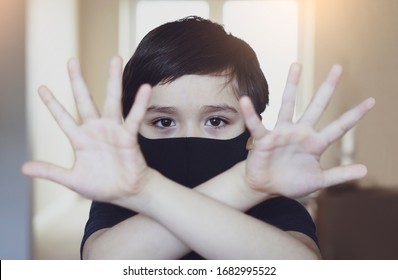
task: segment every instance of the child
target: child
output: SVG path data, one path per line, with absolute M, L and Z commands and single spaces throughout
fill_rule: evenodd
M 180 259 L 309 259 L 320 258 L 313 221 L 304 208 L 294 199 L 335 184 L 363 177 L 367 170 L 362 164 L 322 170 L 319 163 L 320 157 L 327 147 L 357 123 L 375 105 L 372 98 L 366 100 L 320 131 L 315 131 L 314 126 L 327 106 L 341 74 L 341 66 L 333 66 L 325 81 L 298 122 L 292 122 L 296 89 L 300 73 L 300 66 L 294 63 L 290 70 L 277 125 L 273 131 L 266 131 L 259 118 L 268 103 L 268 87 L 254 52 L 245 42 L 225 32 L 221 26 L 197 17 L 190 17 L 155 28 L 143 39 L 124 71 L 121 85 L 121 59 L 116 57 L 111 61 L 107 95 L 102 116 L 92 102 L 76 60 L 69 61 L 69 72 L 78 110 L 83 122 L 78 126 L 45 86 L 39 89 L 40 96 L 71 142 L 75 152 L 75 164 L 70 170 L 42 162 L 29 162 L 22 167 L 25 174 L 53 180 L 94 201 L 92 205 L 82 244 L 82 258 L 87 259 Z

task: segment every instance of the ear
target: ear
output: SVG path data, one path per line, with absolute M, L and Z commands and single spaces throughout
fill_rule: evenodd
M 254 144 L 254 139 L 251 135 L 248 139 L 247 143 L 246 144 L 246 148 L 247 150 L 251 150 L 253 148 Z

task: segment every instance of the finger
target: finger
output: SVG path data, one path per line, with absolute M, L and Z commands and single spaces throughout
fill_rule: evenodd
M 92 118 L 98 118 L 99 114 L 86 85 L 86 84 L 82 76 L 80 65 L 77 59 L 71 59 L 68 63 L 68 70 L 72 88 L 77 108 L 80 115 L 83 121 Z
M 356 165 L 341 166 L 332 168 L 328 170 L 324 171 L 323 186 L 324 188 L 343 183 L 353 180 L 359 179 L 363 177 L 367 174 L 367 167 L 361 164 L 354 164 Z
M 56 121 L 59 126 L 68 138 L 72 140 L 74 134 L 77 128 L 77 124 L 69 113 L 65 109 L 56 99 L 50 90 L 46 86 L 41 86 L 38 91 L 41 99 L 48 109 Z
M 125 124 L 128 131 L 133 135 L 137 135 L 142 121 L 146 113 L 150 98 L 151 92 L 151 86 L 147 84 L 143 84 L 139 89 L 135 98 L 135 100 L 131 109 L 127 117 L 126 118 Z
M 121 82 L 122 68 L 122 59 L 119 57 L 115 57 L 110 61 L 109 71 L 109 75 L 107 89 L 107 93 L 104 106 L 103 115 L 105 117 L 113 119 L 118 122 L 122 122 L 121 109 L 122 84 Z
M 268 131 L 264 126 L 255 110 L 253 105 L 249 97 L 248 96 L 244 96 L 239 99 L 241 111 L 246 125 L 246 126 L 250 132 L 254 140 L 258 140 L 265 136 L 266 135 Z
M 298 83 L 300 78 L 301 70 L 301 66 L 296 63 L 291 65 L 288 76 L 282 99 L 282 104 L 279 113 L 276 125 L 285 122 L 291 122 L 293 118 L 294 111 L 295 105 L 295 99 Z
M 330 144 L 342 137 L 345 133 L 356 125 L 371 109 L 375 104 L 375 98 L 369 98 L 362 102 L 354 108 L 343 114 L 342 116 L 320 131 L 320 135 Z
M 49 163 L 38 161 L 30 161 L 25 163 L 22 167 L 22 173 L 28 176 L 40 178 L 49 180 L 66 186 L 70 185 L 69 178 L 69 170 L 60 167 Z
M 330 101 L 334 91 L 337 85 L 342 73 L 342 67 L 339 65 L 334 65 L 331 69 L 326 79 L 321 86 L 311 101 L 308 107 L 299 121 L 301 123 L 307 124 L 312 126 L 316 124 L 322 114 L 325 110 Z

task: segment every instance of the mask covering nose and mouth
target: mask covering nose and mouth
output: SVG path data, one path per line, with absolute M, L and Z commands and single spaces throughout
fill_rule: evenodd
M 184 186 L 192 188 L 205 182 L 230 168 L 241 161 L 246 159 L 248 153 L 246 146 L 250 133 L 246 130 L 241 134 L 233 139 L 224 140 L 205 138 L 190 137 L 186 138 L 175 138 L 149 139 L 139 135 L 138 140 L 143 154 L 148 165 L 158 171 L 166 177 Z

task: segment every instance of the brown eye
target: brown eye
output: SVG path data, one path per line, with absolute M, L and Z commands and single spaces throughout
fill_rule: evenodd
M 222 127 L 226 125 L 227 123 L 226 121 L 218 117 L 212 117 L 214 118 L 210 118 L 206 123 L 207 126 L 218 127 Z
M 165 119 L 160 119 L 155 121 L 153 124 L 158 127 L 162 128 L 166 128 L 175 126 L 175 122 L 171 119 L 163 118 Z

